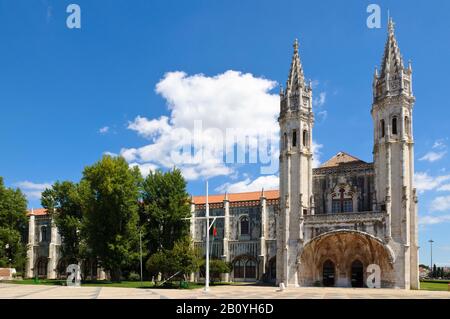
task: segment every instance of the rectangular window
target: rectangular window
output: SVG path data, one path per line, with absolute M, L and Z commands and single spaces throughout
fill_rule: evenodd
M 343 207 L 344 205 L 344 212 L 353 212 L 353 203 L 351 199 L 347 200 L 344 200 Z
M 341 206 L 340 208 L 341 203 L 340 200 L 333 200 L 332 203 L 332 213 L 337 213 L 341 212 Z
M 293 130 L 292 141 L 292 146 L 295 147 L 296 147 L 297 143 L 297 131 L 295 130 Z

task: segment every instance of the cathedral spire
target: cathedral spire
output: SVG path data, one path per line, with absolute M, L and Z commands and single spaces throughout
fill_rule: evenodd
M 400 73 L 400 71 L 404 69 L 403 59 L 401 55 L 395 35 L 395 24 L 390 16 L 388 24 L 388 37 L 386 43 L 382 61 L 381 66 L 381 71 L 380 75 L 382 79 L 391 73 L 391 75 Z
M 303 87 L 304 83 L 304 77 L 303 68 L 300 59 L 298 50 L 299 46 L 298 39 L 295 39 L 293 46 L 294 47 L 294 51 L 291 64 L 289 75 L 286 85 L 286 89 L 289 90 L 295 90 L 300 87 Z

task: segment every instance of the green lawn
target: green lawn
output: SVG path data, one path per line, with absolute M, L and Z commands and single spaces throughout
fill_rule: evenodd
M 420 289 L 423 290 L 443 291 L 448 291 L 448 287 L 449 281 L 443 280 L 433 280 L 435 281 L 429 280 L 425 280 L 427 281 L 421 281 L 420 284 Z
M 168 282 L 162 286 L 156 285 L 150 281 L 145 281 L 141 283 L 140 281 L 123 281 L 119 282 L 103 281 L 85 281 L 81 283 L 81 286 L 88 287 L 111 287 L 134 288 L 141 288 L 146 289 L 150 288 L 155 289 L 162 288 L 177 289 L 181 287 L 179 281 Z M 26 279 L 24 280 L 20 280 L 4 281 L 8 283 L 28 285 L 56 285 L 65 286 L 67 281 L 63 280 L 51 280 L 41 279 L 37 282 L 33 279 Z M 188 283 L 187 288 L 181 288 L 184 289 L 195 289 L 204 287 L 204 284 L 192 283 Z M 222 284 L 227 284 L 225 283 L 219 283 Z M 211 284 L 212 287 L 214 284 Z

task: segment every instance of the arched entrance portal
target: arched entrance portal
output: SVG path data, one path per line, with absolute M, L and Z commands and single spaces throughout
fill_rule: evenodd
M 364 272 L 363 274 L 364 268 L 362 262 L 358 260 L 356 260 L 352 263 L 351 268 L 351 281 L 352 287 L 364 287 L 363 279 L 364 277 Z
M 335 265 L 331 260 L 327 260 L 323 265 L 323 270 L 322 274 L 323 280 L 323 286 L 327 287 L 331 287 L 335 286 Z
M 364 287 L 364 282 L 366 267 L 371 264 L 377 264 L 381 270 L 381 287 L 386 288 L 394 287 L 395 281 L 395 273 L 393 267 L 393 262 L 395 257 L 391 249 L 381 240 L 367 233 L 359 231 L 346 229 L 344 230 L 334 230 L 320 235 L 305 243 L 298 257 L 299 261 L 298 266 L 298 281 L 300 286 L 313 286 L 318 285 L 342 287 Z

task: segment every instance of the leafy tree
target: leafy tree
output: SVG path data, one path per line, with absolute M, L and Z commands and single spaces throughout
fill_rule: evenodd
M 435 278 L 437 275 L 437 268 L 435 263 L 433 266 L 432 274 L 432 278 Z
M 46 189 L 42 194 L 41 201 L 42 206 L 47 209 L 48 212 L 53 215 L 56 224 L 64 242 L 61 248 L 62 257 L 68 260 L 80 260 L 81 256 L 81 248 L 82 239 L 81 235 L 82 221 L 82 203 L 79 189 L 79 185 L 68 181 L 56 182 L 50 189 Z
M 232 265 L 229 263 L 219 259 L 211 259 L 210 262 L 209 266 L 210 270 L 210 276 L 213 281 L 215 280 L 220 281 L 220 275 L 223 274 L 230 273 L 232 270 Z M 203 260 L 200 269 L 202 273 L 202 274 L 206 274 L 206 262 L 207 261 Z
M 425 269 L 429 269 L 430 267 L 426 265 L 422 264 L 421 264 L 418 266 Z
M 161 249 L 169 250 L 173 248 L 174 242 L 189 235 L 189 221 L 182 219 L 190 217 L 189 196 L 186 190 L 186 183 L 179 169 L 174 169 L 165 173 L 159 171 L 151 172 L 143 182 L 143 193 L 142 218 L 149 219 L 146 238 L 149 245 L 149 252 L 154 253 Z
M 121 157 L 104 156 L 100 161 L 93 165 L 85 168 L 80 186 L 82 201 L 83 219 L 83 230 L 86 236 L 87 245 L 92 249 L 92 253 L 99 258 L 99 262 L 105 269 L 110 271 L 111 279 L 115 281 L 120 280 L 122 268 L 126 267 L 139 258 L 138 239 L 139 233 L 137 228 L 138 218 L 139 187 L 142 179 L 138 167 L 130 168 L 127 162 Z
M 18 189 L 5 188 L 3 181 L 3 178 L 0 177 L 0 267 L 7 267 L 11 266 L 19 271 L 23 271 L 26 260 L 26 241 L 27 219 L 27 201 L 23 193 Z
M 146 264 L 148 271 L 152 274 L 162 273 L 163 278 L 168 278 L 179 272 L 178 276 L 184 276 L 185 280 L 190 273 L 198 270 L 200 264 L 200 260 L 197 253 L 194 248 L 189 237 L 185 237 L 175 242 L 173 249 L 169 250 L 161 250 L 151 255 Z

